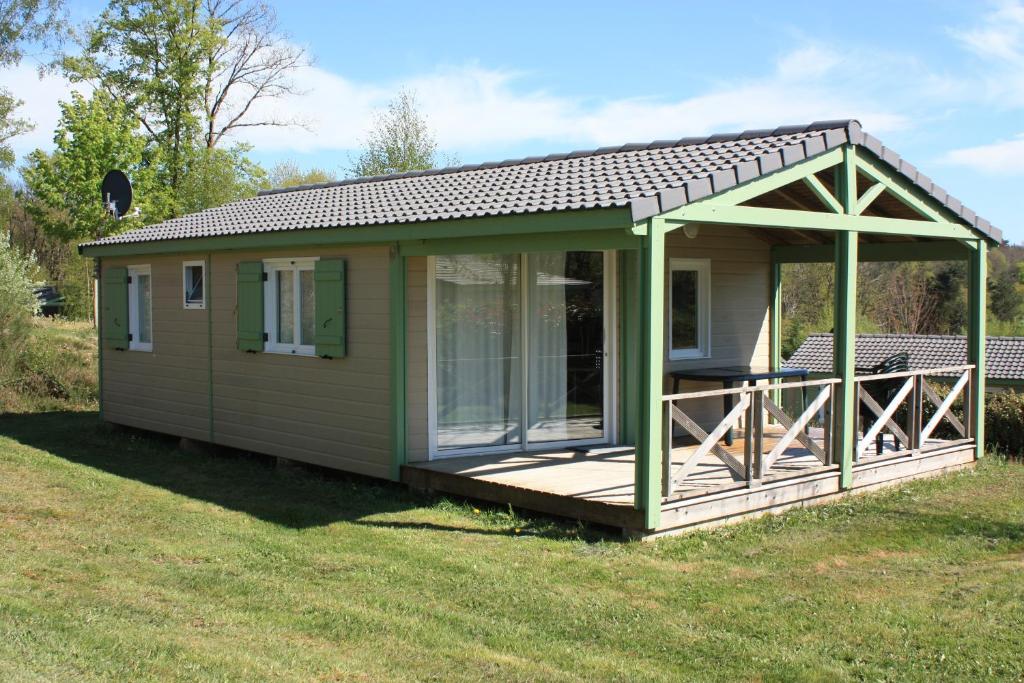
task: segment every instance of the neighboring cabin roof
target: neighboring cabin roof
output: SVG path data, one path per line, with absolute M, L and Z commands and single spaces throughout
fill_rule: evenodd
M 869 334 L 857 334 L 856 339 L 855 363 L 859 368 L 878 364 L 888 356 L 905 351 L 909 353 L 910 369 L 915 370 L 963 365 L 967 362 L 967 341 L 965 336 L 950 335 Z M 1009 380 L 1024 381 L 1024 337 L 986 337 L 986 377 L 995 380 Z M 789 368 L 805 368 L 814 373 L 832 373 L 833 348 L 832 335 L 828 333 L 810 335 L 782 366 Z
M 793 164 L 849 142 L 868 149 L 971 226 L 997 241 L 1001 233 L 871 136 L 863 133 L 857 120 L 842 120 L 677 140 L 609 147 L 595 150 L 356 179 L 262 192 L 260 195 L 91 242 L 81 247 L 307 229 L 399 224 L 554 211 L 629 207 L 634 221 L 642 220 Z

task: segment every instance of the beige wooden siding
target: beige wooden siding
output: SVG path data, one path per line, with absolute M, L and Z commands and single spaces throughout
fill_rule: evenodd
M 215 442 L 378 477 L 390 476 L 390 435 L 388 249 L 380 247 L 214 253 L 213 258 L 213 397 Z M 274 258 L 309 256 L 347 259 L 347 356 L 338 360 L 283 354 L 239 352 L 236 347 L 236 269 L 239 262 Z
M 745 366 L 766 367 L 770 364 L 770 246 L 752 236 L 748 231 L 738 228 L 703 226 L 697 238 L 689 239 L 679 230 L 668 233 L 666 240 L 666 258 L 710 259 L 711 276 L 710 358 L 670 361 L 666 350 L 666 373 L 674 369 L 741 365 Z M 709 399 L 701 402 L 680 403 L 681 408 L 705 426 L 716 424 L 722 415 L 722 399 Z M 700 383 L 687 381 L 682 383 L 679 391 L 692 391 L 721 388 L 721 383 Z M 666 393 L 673 388 L 666 376 Z
M 429 459 L 428 408 L 428 398 L 427 385 L 428 381 L 427 308 L 427 256 L 407 258 L 406 300 L 407 304 L 407 374 L 406 383 L 407 461 L 412 462 L 421 462 Z
M 204 440 L 210 440 L 210 378 L 207 312 L 212 315 L 212 359 L 213 441 L 220 444 L 380 477 L 390 477 L 391 446 L 390 435 L 388 249 L 379 247 L 214 253 L 207 277 L 211 296 L 206 310 L 183 310 L 181 264 L 198 256 L 104 259 L 104 266 L 150 264 L 153 275 L 153 353 L 104 351 L 104 417 L 113 422 Z M 241 352 L 236 349 L 236 267 L 239 262 L 291 256 L 347 259 L 348 357 L 329 360 L 313 357 Z
M 770 357 L 769 346 L 770 255 L 769 246 L 742 229 L 724 228 L 705 228 L 696 239 L 688 239 L 679 231 L 669 233 L 666 246 L 667 258 L 708 258 L 711 266 L 711 358 L 682 361 L 665 361 L 665 373 L 673 369 L 733 365 L 768 366 Z M 427 257 L 408 257 L 407 262 L 407 459 L 411 462 L 428 460 L 427 340 Z M 721 418 L 722 404 L 720 398 L 691 403 L 688 407 L 694 418 L 706 426 L 713 426 Z M 682 391 L 719 388 L 721 384 L 685 382 Z M 666 379 L 666 393 L 671 390 L 671 383 Z M 620 308 L 618 325 L 622 325 L 622 312 Z
M 152 281 L 152 352 L 104 350 L 102 386 L 104 418 L 110 422 L 197 439 L 209 439 L 209 356 L 207 310 L 183 309 L 182 257 L 154 256 L 141 257 L 103 258 L 101 267 L 150 265 Z

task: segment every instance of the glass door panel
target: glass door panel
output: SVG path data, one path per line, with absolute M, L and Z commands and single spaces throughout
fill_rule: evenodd
M 436 438 L 438 451 L 506 446 L 522 443 L 522 351 L 520 255 L 457 255 L 436 257 L 434 279 Z
M 604 435 L 605 376 L 603 359 L 604 345 L 604 254 L 600 252 L 548 252 L 528 255 L 527 337 L 528 361 L 527 442 L 532 443 L 602 439 Z

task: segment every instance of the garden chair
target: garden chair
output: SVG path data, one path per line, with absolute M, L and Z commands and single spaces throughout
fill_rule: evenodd
M 905 378 L 894 378 L 894 379 L 866 382 L 861 383 L 861 389 L 873 398 L 884 409 L 889 404 L 905 382 Z M 899 352 L 888 357 L 876 365 L 862 368 L 854 368 L 857 375 L 880 375 L 899 372 L 905 372 L 909 370 L 909 354 L 905 352 Z M 862 435 L 866 435 L 870 428 L 878 418 L 863 402 L 859 400 L 859 419 Z M 876 453 L 881 454 L 883 450 L 885 429 L 883 428 L 876 437 Z

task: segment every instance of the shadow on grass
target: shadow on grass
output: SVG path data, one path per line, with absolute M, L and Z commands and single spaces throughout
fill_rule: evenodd
M 514 535 L 513 529 L 450 526 L 428 522 L 374 520 L 375 515 L 399 512 L 438 504 L 436 498 L 411 491 L 402 485 L 325 468 L 303 465 L 277 470 L 275 458 L 218 447 L 207 453 L 180 450 L 177 438 L 134 429 L 114 429 L 100 422 L 97 412 L 61 411 L 0 415 L 0 433 L 22 444 L 70 461 L 244 513 L 272 523 L 295 529 L 318 527 L 341 521 L 382 528 L 422 529 L 492 535 Z M 575 539 L 606 536 L 602 531 L 542 517 L 520 520 L 531 534 L 552 538 Z M 488 507 L 489 514 L 503 514 L 499 508 Z

